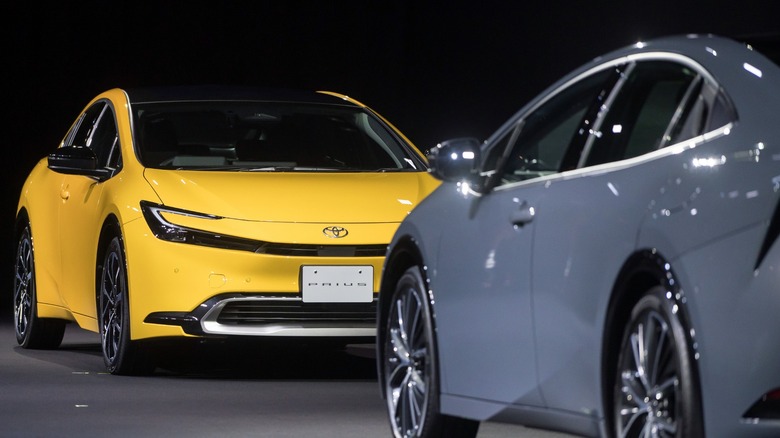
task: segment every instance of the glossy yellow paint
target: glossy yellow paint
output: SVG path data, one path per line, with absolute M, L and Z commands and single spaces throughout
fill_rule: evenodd
M 89 330 L 97 331 L 97 267 L 100 263 L 100 238 L 107 224 L 116 224 L 123 238 L 127 263 L 132 339 L 185 335 L 180 327 L 143 323 L 145 317 L 154 312 L 188 312 L 215 295 L 234 292 L 297 294 L 300 290 L 299 273 L 303 265 L 372 265 L 374 270 L 374 291 L 378 291 L 383 257 L 296 257 L 267 255 L 163 241 L 153 235 L 141 212 L 140 201 L 147 201 L 179 209 L 220 216 L 219 221 L 166 213 L 165 218 L 173 223 L 220 234 L 274 242 L 318 244 L 334 244 L 322 231 L 325 226 L 344 226 L 350 233 L 339 244 L 386 244 L 408 212 L 439 184 L 425 172 L 349 173 L 279 173 L 167 171 L 144 168 L 136 159 L 126 96 L 122 90 L 110 90 L 91 101 L 84 109 L 101 99 L 109 101 L 114 110 L 123 160 L 122 171 L 102 183 L 86 176 L 64 175 L 48 170 L 46 158 L 37 163 L 24 184 L 17 211 L 25 211 L 30 219 L 35 253 L 39 316 L 68 319 Z
M 268 222 L 328 222 L 361 223 L 398 222 L 428 193 L 436 186 L 437 182 L 423 172 L 351 173 L 265 172 L 218 172 L 176 171 L 149 169 L 144 172 L 150 184 L 168 206 L 232 218 L 237 218 Z
M 408 143 L 413 146 L 415 150 L 420 158 L 427 162 L 427 158 L 415 144 L 408 138 L 403 134 L 403 132 L 396 127 L 388 120 L 383 116 L 372 109 L 366 105 L 355 99 L 345 95 L 339 93 L 328 91 L 318 91 L 319 93 L 331 95 L 335 97 L 341 98 L 354 104 L 370 110 L 376 115 L 380 118 Z
M 135 159 L 126 98 L 124 92 L 114 89 L 102 94 L 89 102 L 85 109 L 100 100 L 109 100 L 115 111 L 120 145 L 125 158 L 123 168 L 119 175 L 102 183 L 84 176 L 58 174 L 48 169 L 45 158 L 38 162 L 23 185 L 17 211 L 25 210 L 30 220 L 36 261 L 36 278 L 39 316 L 61 318 L 76 321 L 84 328 L 97 331 L 96 274 L 98 241 L 103 224 L 112 217 L 120 224 L 140 219 L 139 199 L 157 200 L 156 196 L 142 177 L 143 169 Z
M 218 294 L 237 292 L 296 294 L 300 291 L 299 276 L 301 265 L 335 265 L 372 265 L 374 270 L 374 290 L 378 291 L 383 257 L 346 258 L 342 257 L 294 257 L 257 254 L 245 251 L 233 251 L 161 241 L 150 234 L 144 222 L 136 221 L 125 227 L 125 233 L 136 238 L 126 240 L 131 308 L 131 314 L 142 315 L 160 311 L 187 312 L 194 310 L 199 304 Z M 142 318 L 133 318 L 131 330 L 135 338 L 158 336 L 179 336 L 184 335 L 178 327 L 142 323 Z
M 59 189 L 63 176 L 46 170 L 46 159 L 38 162 L 31 172 L 23 186 L 18 207 L 19 212 L 23 207 L 34 220 L 31 224 L 32 237 L 35 254 L 35 266 L 37 293 L 38 301 L 57 307 L 66 307 L 59 294 L 58 280 L 61 276 L 60 254 L 55 245 L 46 244 L 55 240 L 59 232 L 58 216 L 59 202 L 55 201 L 59 198 Z

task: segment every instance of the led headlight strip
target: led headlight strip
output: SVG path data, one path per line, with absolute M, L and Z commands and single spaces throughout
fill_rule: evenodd
M 203 230 L 186 227 L 172 223 L 164 218 L 163 214 L 173 214 L 209 220 L 220 220 L 224 217 L 169 207 L 146 201 L 141 201 L 140 205 L 144 217 L 151 231 L 159 239 L 171 242 L 190 244 L 223 249 L 247 251 L 262 254 L 285 256 L 312 257 L 383 257 L 387 249 L 387 244 L 349 245 L 328 245 L 277 243 L 219 234 Z
M 168 207 L 146 201 L 141 201 L 140 205 L 144 217 L 152 233 L 159 239 L 172 242 L 184 243 L 210 247 L 257 252 L 263 246 L 264 242 L 232 236 L 219 234 L 177 225 L 170 222 L 163 217 L 163 213 L 175 214 L 210 220 L 219 220 L 224 218 L 219 216 L 200 213 Z

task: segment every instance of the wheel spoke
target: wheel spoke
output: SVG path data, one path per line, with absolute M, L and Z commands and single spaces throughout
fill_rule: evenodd
M 407 322 L 408 296 L 403 296 L 396 299 L 394 307 L 396 311 L 394 320 L 395 328 L 392 332 L 392 344 L 394 348 L 395 356 L 405 364 L 408 364 L 410 355 L 410 349 Z
M 672 437 L 676 436 L 677 432 L 677 423 L 672 419 L 665 419 L 668 421 L 656 421 L 655 424 L 658 429 L 659 436 Z
M 637 328 L 635 333 L 632 334 L 631 339 L 631 344 L 634 361 L 635 373 L 643 388 L 647 388 L 648 384 L 646 370 L 645 364 L 646 366 L 645 328 L 641 323 Z
M 424 341 L 424 331 L 425 327 L 423 322 L 421 322 L 422 314 L 419 299 L 412 291 L 408 291 L 405 297 L 405 319 L 406 323 L 405 332 L 408 341 L 410 345 L 410 350 L 415 350 L 420 343 Z
M 661 382 L 656 386 L 656 390 L 660 393 L 666 396 L 673 395 L 678 389 L 678 379 L 676 375 L 674 375 Z
M 419 387 L 417 383 L 420 379 L 416 372 L 412 372 L 409 380 L 407 383 L 407 391 L 406 389 L 408 407 L 407 408 L 409 419 L 409 426 L 408 430 L 417 430 L 420 426 L 419 422 L 422 417 L 425 394 L 423 389 Z
M 647 412 L 645 400 L 645 391 L 644 386 L 638 377 L 637 364 L 635 363 L 635 369 L 624 371 L 621 376 L 623 396 L 621 400 L 621 405 L 619 413 L 623 427 L 620 437 L 625 437 L 631 435 L 631 431 L 639 424 L 643 422 L 642 418 L 646 416 Z M 631 356 L 637 361 L 638 356 L 636 353 Z M 636 345 L 636 341 L 632 339 L 632 345 Z
M 644 391 L 641 385 L 635 377 L 634 373 L 630 371 L 624 371 L 622 377 L 622 392 L 624 395 L 624 401 L 626 402 L 628 410 L 633 410 L 633 408 L 644 408 Z
M 646 344 L 647 354 L 646 358 L 645 369 L 648 375 L 647 386 L 654 386 L 658 380 L 661 369 L 664 353 L 667 353 L 667 339 L 669 335 L 668 326 L 657 313 L 650 313 L 647 318 L 646 324 L 647 328 L 645 335 L 647 338 Z
M 387 383 L 393 388 L 399 388 L 403 387 L 403 382 L 407 379 L 410 368 L 410 364 L 407 354 L 403 353 L 405 350 L 402 343 L 398 343 L 399 336 L 398 334 L 398 330 L 392 330 L 390 335 L 394 339 L 390 341 L 394 345 L 398 345 L 398 347 L 393 349 L 395 353 L 388 353 L 389 357 L 385 365 L 388 369 L 387 374 Z

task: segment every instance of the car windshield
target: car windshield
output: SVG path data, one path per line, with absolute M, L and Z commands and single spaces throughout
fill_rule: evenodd
M 206 101 L 202 102 L 162 102 L 133 104 L 134 137 L 137 155 L 145 167 L 168 169 L 228 170 L 244 171 L 384 171 L 423 170 L 425 166 L 406 143 L 370 111 L 356 107 L 332 105 L 268 102 L 228 101 L 223 102 Z

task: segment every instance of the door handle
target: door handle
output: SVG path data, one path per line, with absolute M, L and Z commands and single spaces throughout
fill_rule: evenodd
M 511 215 L 510 219 L 512 223 L 515 227 L 522 227 L 527 224 L 533 221 L 535 214 L 535 208 L 531 206 L 524 200 L 518 207 Z
M 70 195 L 70 193 L 68 189 L 68 187 L 62 187 L 60 193 L 60 195 L 61 199 L 65 201 L 69 199 Z

